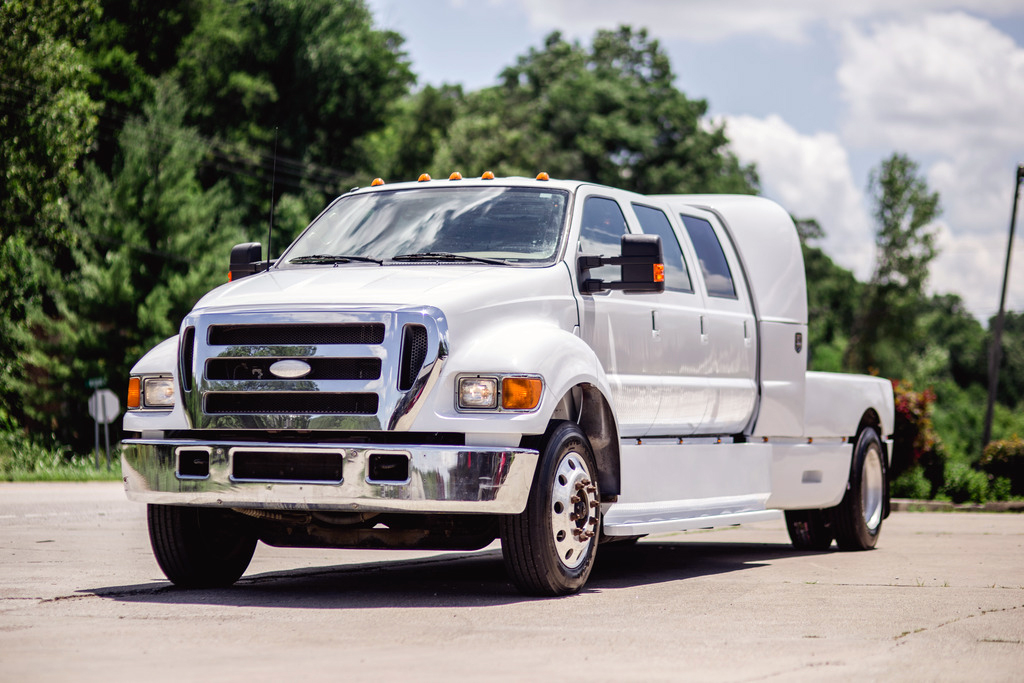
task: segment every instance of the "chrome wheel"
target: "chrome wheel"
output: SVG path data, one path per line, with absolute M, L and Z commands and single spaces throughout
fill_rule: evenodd
M 861 496 L 864 521 L 867 528 L 873 532 L 877 530 L 882 521 L 883 501 L 883 476 L 881 454 L 878 444 L 872 443 L 865 454 L 861 477 Z
M 573 450 L 565 453 L 558 465 L 552 482 L 551 499 L 551 533 L 559 560 L 565 567 L 573 569 L 579 566 L 587 559 L 589 547 L 594 543 L 599 526 L 600 508 L 596 487 L 592 481 L 593 477 L 581 455 Z

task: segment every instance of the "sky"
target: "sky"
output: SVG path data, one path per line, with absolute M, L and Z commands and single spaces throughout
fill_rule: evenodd
M 797 218 L 817 218 L 827 234 L 819 244 L 834 260 L 864 280 L 870 279 L 875 259 L 874 226 L 867 189 L 871 170 L 895 151 L 916 161 L 931 190 L 940 192 L 942 213 L 934 226 L 941 252 L 932 264 L 929 291 L 958 294 L 976 317 L 985 322 L 998 311 L 1018 164 L 1024 163 L 1024 3 L 1020 0 L 772 0 L 368 0 L 378 26 L 400 32 L 419 84 L 461 83 L 468 91 L 497 84 L 498 74 L 555 30 L 588 46 L 596 30 L 627 24 L 646 28 L 670 56 L 678 88 L 690 98 L 708 101 L 710 121 L 724 123 L 734 154 L 758 167 L 763 195 L 778 202 Z M 1019 208 L 1006 309 L 1024 312 L 1024 206 Z

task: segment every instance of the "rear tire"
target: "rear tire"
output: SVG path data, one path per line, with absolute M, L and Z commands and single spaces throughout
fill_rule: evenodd
M 793 510 L 785 512 L 785 516 L 788 532 L 793 545 L 796 549 L 823 551 L 830 547 L 834 536 L 830 516 L 825 510 Z
M 583 587 L 589 577 L 597 551 L 600 523 L 600 497 L 597 481 L 597 471 L 588 439 L 575 423 L 561 421 L 552 423 L 545 437 L 526 508 L 521 514 L 502 516 L 499 521 L 503 556 L 510 579 L 524 593 L 541 596 L 555 596 L 576 593 Z
M 884 513 L 886 492 L 883 449 L 877 431 L 869 426 L 860 433 L 854 451 L 853 464 L 846 493 L 841 503 L 833 509 L 832 518 L 837 544 L 840 550 L 867 550 L 875 547 L 881 528 Z
M 157 561 L 167 578 L 177 586 L 187 588 L 206 588 L 230 586 L 244 573 L 254 553 L 257 539 L 235 512 L 210 508 L 157 505 L 149 504 L 147 512 L 151 544 Z

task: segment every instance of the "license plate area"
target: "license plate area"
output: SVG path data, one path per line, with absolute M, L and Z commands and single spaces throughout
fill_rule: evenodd
M 231 468 L 231 480 L 241 482 L 329 483 L 338 484 L 343 482 L 344 451 L 321 449 L 257 448 L 236 448 L 230 450 Z

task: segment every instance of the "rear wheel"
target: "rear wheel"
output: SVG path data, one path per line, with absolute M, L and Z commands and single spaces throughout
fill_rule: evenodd
M 785 512 L 787 528 L 792 543 L 795 548 L 803 550 L 825 550 L 830 547 L 833 539 L 833 532 L 829 514 L 823 510 L 793 510 Z
M 169 580 L 177 586 L 189 588 L 225 587 L 232 584 L 244 573 L 254 553 L 257 539 L 237 514 L 227 510 L 196 507 L 157 505 L 150 504 L 147 510 L 150 539 L 157 562 Z
M 877 431 L 873 428 L 865 428 L 859 436 L 855 448 L 849 483 L 843 500 L 833 511 L 832 518 L 837 544 L 841 550 L 867 550 L 875 547 L 880 531 L 884 514 L 885 486 L 884 464 L 882 446 Z
M 519 589 L 528 594 L 546 596 L 564 595 L 579 592 L 589 576 L 596 553 L 600 523 L 600 501 L 594 461 L 589 441 L 576 424 L 565 421 L 553 423 L 545 437 L 526 508 L 521 514 L 501 517 L 500 524 L 503 557 L 510 577 Z

